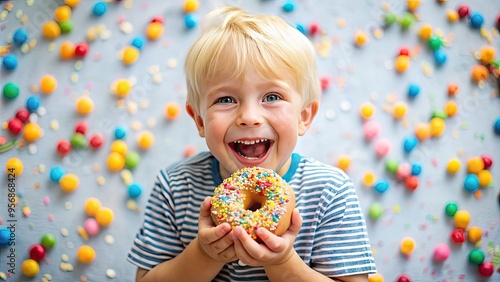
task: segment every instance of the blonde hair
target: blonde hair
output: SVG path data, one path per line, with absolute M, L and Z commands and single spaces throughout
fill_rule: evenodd
M 248 66 L 254 67 L 258 73 L 264 77 L 292 79 L 297 85 L 294 85 L 303 96 L 303 107 L 315 100 L 320 100 L 321 90 L 317 71 L 316 58 L 314 48 L 308 38 L 277 16 L 250 14 L 239 8 L 228 6 L 213 10 L 205 17 L 200 35 L 191 47 L 187 55 L 185 66 L 187 86 L 187 102 L 199 113 L 201 89 L 224 79 L 242 79 Z

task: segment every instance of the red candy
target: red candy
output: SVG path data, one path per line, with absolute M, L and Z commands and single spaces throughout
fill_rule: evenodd
M 30 113 L 29 113 L 28 109 L 24 108 L 20 108 L 16 113 L 15 117 L 19 119 L 22 123 L 24 123 L 28 121 Z
M 76 57 L 83 57 L 87 54 L 89 47 L 87 43 L 85 42 L 79 42 L 75 47 L 75 51 L 74 53 Z
M 86 122 L 82 121 L 81 121 L 77 123 L 75 127 L 75 133 L 80 133 L 84 135 L 85 135 L 88 129 L 88 124 Z
M 36 244 L 32 246 L 29 251 L 30 258 L 38 262 L 40 262 L 45 256 L 45 250 L 41 245 L 37 244 Z
M 454 229 L 451 234 L 450 237 L 453 242 L 459 244 L 461 244 L 465 242 L 465 238 L 464 231 L 461 229 Z
M 491 156 L 487 155 L 483 155 L 485 154 L 481 155 L 481 157 L 483 161 L 484 165 L 484 169 L 488 169 L 492 166 L 493 162 Z
M 478 269 L 479 273 L 483 276 L 488 277 L 492 276 L 494 271 L 494 267 L 492 263 L 490 262 L 483 262 L 479 267 Z
M 8 128 L 11 133 L 15 135 L 17 135 L 22 131 L 23 125 L 22 121 L 15 117 L 13 118 L 11 118 L 8 122 Z
M 326 91 L 330 86 L 330 81 L 329 77 L 325 76 L 324 76 L 320 78 L 320 83 L 322 91 Z
M 411 282 L 410 278 L 405 274 L 403 274 L 399 276 L 396 281 L 399 282 Z
M 104 136 L 100 133 L 95 133 L 90 136 L 89 143 L 90 147 L 95 148 L 95 149 L 99 148 L 103 145 L 104 141 Z
M 69 141 L 64 139 L 62 139 L 58 141 L 57 146 L 57 150 L 61 156 L 64 156 L 68 154 L 71 150 L 71 145 Z
M 410 51 L 409 50 L 407 47 L 401 47 L 399 50 L 398 54 L 401 55 L 405 56 L 409 56 Z
M 151 21 L 151 23 L 157 22 L 163 24 L 164 22 L 164 17 L 160 16 L 155 16 Z
M 405 179 L 405 185 L 409 191 L 410 190 L 413 191 L 417 189 L 419 184 L 419 180 L 418 177 L 414 176 L 410 176 Z
M 320 28 L 318 23 L 311 23 L 309 27 L 309 34 L 314 35 L 316 35 L 318 32 L 319 34 Z
M 464 18 L 468 16 L 469 14 L 469 9 L 468 5 L 464 4 L 460 5 L 459 5 L 457 9 L 458 14 L 460 18 Z

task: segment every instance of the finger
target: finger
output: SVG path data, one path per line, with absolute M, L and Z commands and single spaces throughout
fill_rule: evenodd
M 232 245 L 230 246 L 221 252 L 220 251 L 219 255 L 224 261 L 228 262 L 236 260 L 237 258 L 235 250 L 234 245 Z
M 240 227 L 235 227 L 233 231 L 233 237 L 235 253 L 238 258 L 243 262 L 246 264 L 250 264 L 249 263 L 252 259 L 252 258 L 247 252 L 243 244 L 244 239 L 244 235 L 247 235 L 245 231 Z M 246 234 L 241 234 L 244 233 Z
M 295 208 L 293 211 L 291 220 L 291 224 L 288 230 L 289 231 L 295 235 L 297 235 L 299 232 L 301 228 L 302 224 L 302 217 L 299 212 L 298 209 Z
M 265 245 L 257 243 L 250 235 L 248 235 L 244 229 L 240 227 L 236 227 L 234 231 L 235 237 L 234 241 L 235 243 L 235 247 L 238 258 L 244 262 L 249 265 L 255 265 L 261 261 L 269 252 L 268 248 Z
M 210 244 L 220 239 L 225 236 L 225 235 L 231 231 L 231 226 L 227 223 L 223 223 L 215 227 L 202 229 L 203 228 L 199 228 L 199 230 L 198 235 L 201 242 L 205 244 Z M 230 238 L 230 235 L 226 237 Z
M 211 227 L 215 227 L 215 224 L 212 219 L 210 210 L 211 208 L 211 199 L 210 197 L 206 197 L 200 206 L 200 212 L 198 222 L 199 228 L 200 230 L 206 228 Z
M 257 231 L 257 235 L 270 250 L 274 252 L 280 252 L 284 250 L 286 246 L 285 245 L 282 238 L 274 234 L 268 230 L 264 228 L 259 228 Z

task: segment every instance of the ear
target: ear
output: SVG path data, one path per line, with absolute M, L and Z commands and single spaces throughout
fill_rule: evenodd
M 298 132 L 299 136 L 302 136 L 306 133 L 310 126 L 316 114 L 317 114 L 319 105 L 317 100 L 314 100 L 305 107 L 302 110 L 300 114 L 300 118 L 298 126 Z
M 186 110 L 190 116 L 191 116 L 195 123 L 197 127 L 200 137 L 205 137 L 204 128 L 204 122 L 202 118 L 193 108 L 190 104 L 186 103 Z

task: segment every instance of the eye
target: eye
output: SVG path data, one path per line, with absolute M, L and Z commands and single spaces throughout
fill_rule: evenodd
M 216 101 L 216 103 L 225 103 L 223 104 L 230 103 L 234 103 L 234 99 L 230 97 L 220 97 L 222 98 L 218 98 Z
M 263 102 L 272 102 L 276 101 L 281 100 L 281 98 L 278 94 L 274 93 L 269 93 L 271 94 L 266 95 L 263 100 Z

